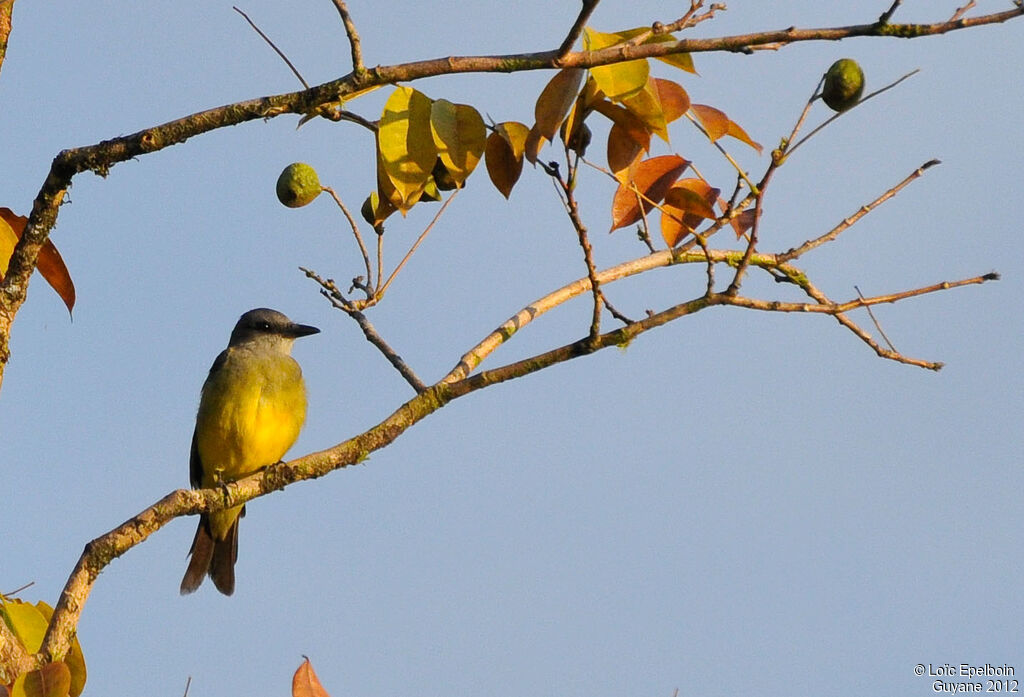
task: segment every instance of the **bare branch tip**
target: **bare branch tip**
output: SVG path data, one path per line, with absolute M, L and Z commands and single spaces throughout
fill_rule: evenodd
M 993 271 L 985 274 L 981 277 L 983 281 L 996 281 L 1001 280 L 1001 274 Z

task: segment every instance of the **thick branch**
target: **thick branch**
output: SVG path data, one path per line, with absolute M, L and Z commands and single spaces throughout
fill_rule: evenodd
M 705 39 L 685 39 L 677 42 L 614 47 L 592 52 L 575 52 L 560 57 L 558 49 L 542 52 L 496 56 L 450 57 L 376 68 L 352 74 L 307 90 L 235 103 L 201 112 L 165 124 L 91 146 L 66 150 L 58 154 L 34 203 L 26 228 L 11 258 L 8 273 L 0 284 L 0 380 L 9 355 L 10 327 L 27 294 L 28 281 L 41 248 L 55 224 L 59 205 L 74 176 L 89 169 L 103 176 L 114 164 L 173 145 L 214 129 L 287 113 L 308 113 L 366 87 L 447 74 L 475 72 L 513 72 L 561 67 L 585 68 L 636 59 L 676 54 L 718 51 L 745 52 L 758 45 L 841 39 L 862 36 L 914 38 L 1007 21 L 1024 14 L 1024 5 L 1004 12 L 932 24 L 869 24 L 817 29 L 789 29 Z

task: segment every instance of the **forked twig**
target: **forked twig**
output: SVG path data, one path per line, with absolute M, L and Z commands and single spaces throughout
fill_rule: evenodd
M 600 0 L 583 0 L 581 10 L 576 20 L 565 38 L 558 49 L 557 55 L 559 59 L 568 54 L 572 49 L 583 30 L 587 21 L 598 4 Z
M 963 17 L 966 12 L 976 6 L 976 0 L 969 0 L 964 6 L 957 8 L 953 15 L 951 17 L 949 21 L 955 21 Z
M 825 234 L 805 242 L 798 247 L 791 249 L 777 257 L 780 262 L 787 262 L 800 256 L 808 251 L 831 241 L 877 207 L 894 196 L 913 181 L 922 176 L 925 171 L 931 167 L 940 164 L 939 160 L 933 159 L 925 163 L 899 183 L 889 189 L 873 201 L 863 206 L 855 213 L 845 219 Z
M 362 255 L 365 264 L 367 284 L 373 284 L 373 278 L 369 254 L 361 235 L 356 221 L 335 191 L 330 187 L 322 187 L 322 190 L 330 194 L 343 213 L 349 223 Z M 367 292 L 368 297 L 372 297 L 373 293 L 372 289 L 368 289 Z
M 418 393 L 425 391 L 427 387 L 414 372 L 380 335 L 366 316 L 349 301 L 331 279 L 324 279 L 312 270 L 300 267 L 307 277 L 318 283 L 321 287 L 320 293 L 331 302 L 332 306 L 343 311 L 355 320 L 360 327 L 368 341 L 376 347 L 411 386 Z
M 846 114 L 867 101 L 893 88 L 905 80 L 918 73 L 921 69 L 916 69 L 893 82 L 873 92 L 859 100 L 850 108 L 832 115 L 831 117 L 815 128 L 785 152 L 788 158 L 797 148 L 831 123 L 840 117 Z

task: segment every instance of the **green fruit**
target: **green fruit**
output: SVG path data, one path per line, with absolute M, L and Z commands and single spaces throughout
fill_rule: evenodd
M 298 162 L 288 165 L 281 173 L 276 184 L 276 191 L 278 199 L 283 205 L 293 208 L 301 207 L 310 203 L 320 194 L 322 190 L 317 173 L 314 168 L 307 164 Z
M 863 71 L 857 62 L 848 58 L 838 60 L 832 64 L 826 73 L 822 93 L 822 99 L 830 108 L 837 112 L 841 112 L 850 108 L 858 102 L 863 92 L 865 81 Z

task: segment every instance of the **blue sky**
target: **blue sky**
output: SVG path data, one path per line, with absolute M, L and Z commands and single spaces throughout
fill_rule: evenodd
M 768 147 L 788 132 L 821 73 L 840 56 L 859 60 L 872 90 L 918 67 L 922 73 L 841 119 L 808 144 L 779 172 L 765 201 L 761 249 L 779 252 L 825 231 L 935 156 L 944 163 L 802 264 L 838 300 L 887 292 L 999 270 L 1004 280 L 880 307 L 875 312 L 895 345 L 909 355 L 947 362 L 938 374 L 881 360 L 830 318 L 714 309 L 645 335 L 634 343 L 456 400 L 361 465 L 253 502 L 242 525 L 237 592 L 225 599 L 208 584 L 191 597 L 177 595 L 195 520 L 178 520 L 106 568 L 94 587 L 79 628 L 90 673 L 86 694 L 180 692 L 191 675 L 190 695 L 283 693 L 305 654 L 333 695 L 650 695 L 931 694 L 933 678 L 914 676 L 915 664 L 1006 663 L 1024 672 L 1024 602 L 1020 593 L 1022 441 L 1020 174 L 1024 21 L 913 41 L 864 39 L 799 45 L 753 55 L 699 54 L 697 78 L 656 63 L 655 74 L 681 81 L 695 101 L 719 106 Z M 361 260 L 337 208 L 325 197 L 304 209 L 286 210 L 273 197 L 276 176 L 288 162 L 306 161 L 354 207 L 374 185 L 370 140 L 358 126 L 285 118 L 224 129 L 114 168 L 108 177 L 78 176 L 53 236 L 78 284 L 74 322 L 38 277 L 16 322 L 0 403 L 3 491 L 0 591 L 35 582 L 24 598 L 55 601 L 84 544 L 188 481 L 188 451 L 200 385 L 240 313 L 268 305 L 324 330 L 295 347 L 310 387 L 309 418 L 292 456 L 328 447 L 382 420 L 412 393 L 348 318 L 329 307 L 298 265 L 340 280 L 360 274 Z M 231 101 L 294 90 L 298 81 L 227 3 L 22 2 L 0 79 L 0 129 L 5 176 L 0 179 L 0 204 L 26 213 L 55 154 Z M 424 380 L 443 376 L 463 352 L 519 308 L 584 273 L 575 236 L 545 176 L 528 168 L 509 203 L 478 173 L 370 318 Z M 577 3 L 352 3 L 369 66 L 440 56 L 541 50 L 556 47 L 575 17 Z M 348 46 L 332 3 L 240 4 L 314 84 L 348 72 Z M 889 3 L 738 2 L 692 35 L 872 22 Z M 415 85 L 431 97 L 472 104 L 496 120 L 528 120 L 547 73 L 434 78 Z M 633 317 L 702 292 L 703 270 L 674 268 L 611 285 L 611 301 Z M 591 312 L 585 297 L 543 317 L 493 356 L 495 366 L 581 337 Z M 643 254 L 629 230 L 606 236 L 612 187 L 596 173 L 579 184 L 600 267 Z M 605 1 L 590 22 L 606 32 L 675 18 L 679 3 Z M 731 171 L 695 131 L 678 122 L 671 148 L 728 183 Z M 428 221 L 433 209 L 390 220 L 388 258 L 394 262 Z M 907 1 L 897 20 L 945 19 L 956 6 Z M 754 274 L 744 290 L 757 297 L 791 297 Z M 370 119 L 378 117 L 387 89 L 351 104 Z M 737 144 L 730 149 L 755 173 L 768 163 Z M 1002 11 L 1009 3 L 981 2 L 975 12 Z

